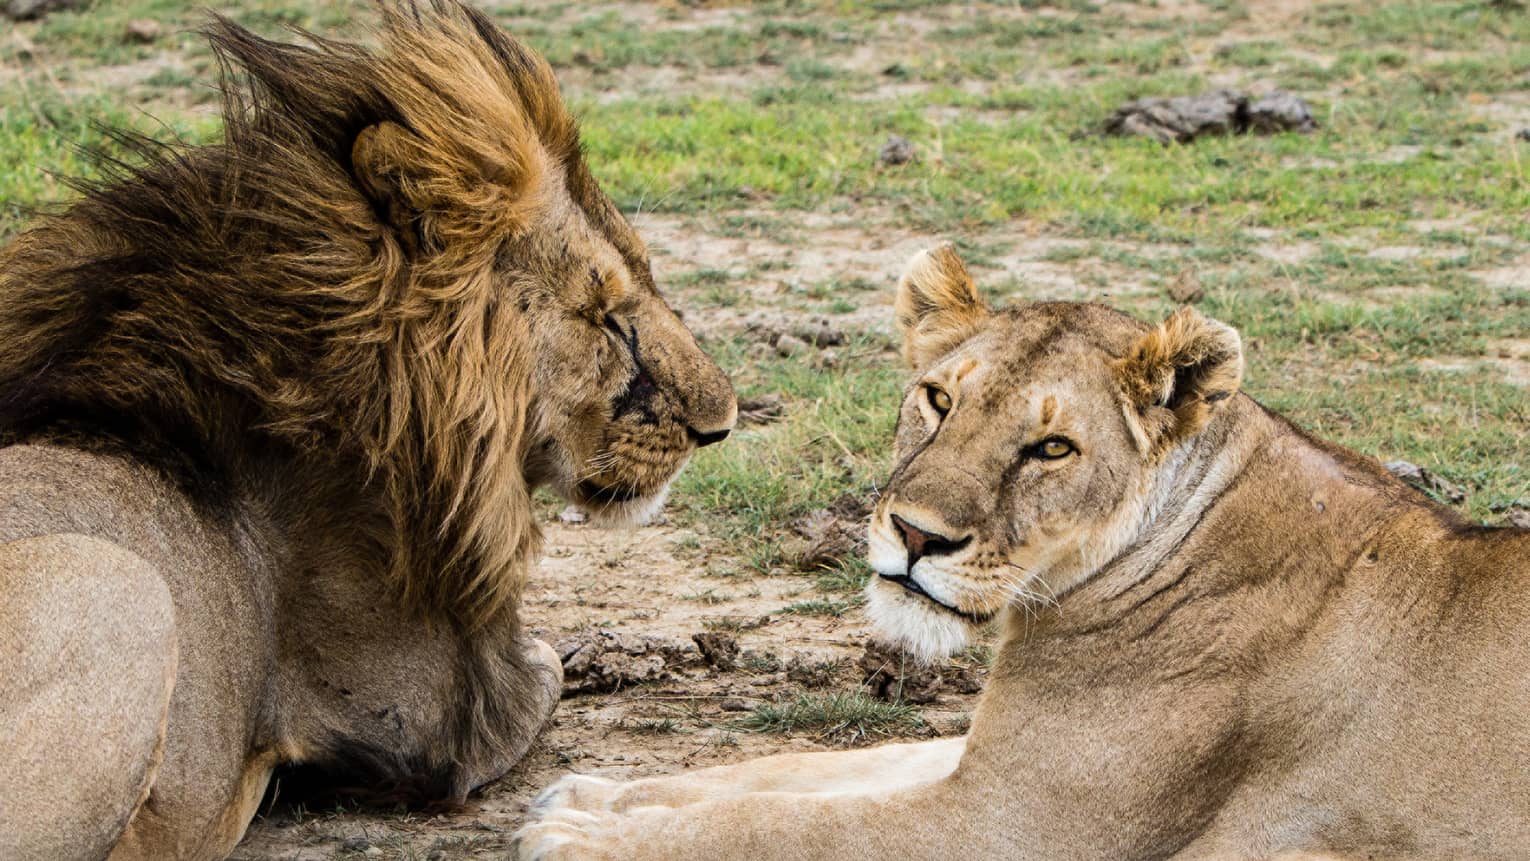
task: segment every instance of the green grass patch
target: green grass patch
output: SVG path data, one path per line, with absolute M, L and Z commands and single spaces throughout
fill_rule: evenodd
M 858 691 L 848 693 L 804 694 L 783 703 L 762 705 L 736 722 L 737 729 L 751 732 L 809 734 L 817 738 L 841 744 L 855 744 L 890 736 L 912 734 L 924 728 L 925 722 L 916 708 L 905 704 L 883 702 Z

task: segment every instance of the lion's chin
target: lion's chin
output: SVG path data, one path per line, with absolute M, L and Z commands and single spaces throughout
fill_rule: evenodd
M 924 663 L 939 663 L 961 651 L 968 644 L 972 630 L 971 623 L 898 586 L 873 577 L 866 587 L 868 616 L 878 632 L 878 638 L 905 651 Z
M 657 492 L 621 500 L 605 500 L 601 501 L 576 498 L 571 501 L 586 516 L 590 524 L 600 528 L 627 528 L 646 524 L 661 510 L 668 496 L 669 483 L 665 483 Z

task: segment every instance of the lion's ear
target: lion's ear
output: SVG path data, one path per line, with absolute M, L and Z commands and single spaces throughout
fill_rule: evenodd
M 907 265 L 898 286 L 895 309 L 898 328 L 903 338 L 903 353 L 910 366 L 918 370 L 949 352 L 970 337 L 989 312 L 966 268 L 950 243 L 916 254 Z
M 1129 402 L 1135 407 L 1148 435 L 1156 440 L 1188 437 L 1199 432 L 1240 386 L 1244 364 L 1240 335 L 1234 329 L 1185 306 L 1139 340 L 1126 357 L 1117 362 L 1116 369 Z
M 352 147 L 351 159 L 353 175 L 361 189 L 373 203 L 408 251 L 414 252 L 420 243 L 419 217 L 423 209 L 418 177 L 411 176 L 407 170 L 419 148 L 419 141 L 411 132 L 396 123 L 385 121 L 364 128 L 358 135 Z
M 411 253 L 427 245 L 427 240 L 473 245 L 525 228 L 543 204 L 537 190 L 546 168 L 546 157 L 540 145 L 522 117 L 518 125 L 507 120 L 505 136 L 493 146 L 461 134 L 413 131 L 398 123 L 384 120 L 361 130 L 352 146 L 351 163 L 356 182 Z

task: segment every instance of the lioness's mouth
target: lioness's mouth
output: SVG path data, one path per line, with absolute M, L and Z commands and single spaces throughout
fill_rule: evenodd
M 983 614 L 965 611 L 937 599 L 931 595 L 916 581 L 909 575 L 889 575 L 878 572 L 878 576 L 885 580 L 894 583 L 915 594 L 946 611 L 961 618 L 975 626 L 980 626 L 991 620 L 996 614 L 992 612 Z
M 616 504 L 630 501 L 646 494 L 632 487 L 613 487 L 603 486 L 589 479 L 578 484 L 577 491 L 584 501 L 603 505 Z

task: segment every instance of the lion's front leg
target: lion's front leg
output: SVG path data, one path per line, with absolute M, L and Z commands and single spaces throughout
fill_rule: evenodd
M 621 812 L 649 806 L 678 807 L 761 792 L 814 793 L 860 793 L 885 792 L 931 783 L 953 773 L 967 745 L 964 737 L 917 743 L 893 744 L 852 751 L 777 755 L 675 776 L 619 782 L 591 776 L 569 774 L 546 789 L 533 805 L 532 816 L 545 816 L 560 810 Z

